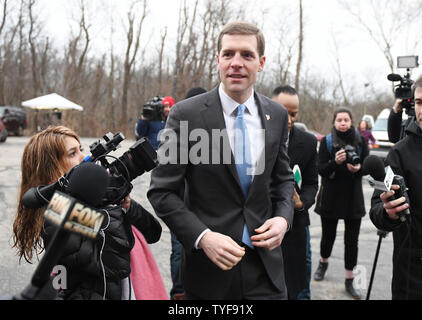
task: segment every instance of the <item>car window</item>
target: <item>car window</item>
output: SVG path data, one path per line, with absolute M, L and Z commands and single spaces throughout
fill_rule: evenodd
M 374 131 L 387 131 L 387 127 L 388 119 L 384 118 L 378 118 L 375 122 L 374 127 L 371 129 Z

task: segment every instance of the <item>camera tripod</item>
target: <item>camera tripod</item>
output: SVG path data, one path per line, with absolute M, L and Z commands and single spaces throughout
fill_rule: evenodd
M 378 234 L 379 238 L 378 242 L 373 266 L 371 274 L 370 282 L 368 288 L 366 299 L 367 300 L 369 300 L 370 295 L 374 278 L 375 272 L 379 254 L 381 243 L 383 238 L 385 238 L 389 232 L 377 229 L 377 236 Z

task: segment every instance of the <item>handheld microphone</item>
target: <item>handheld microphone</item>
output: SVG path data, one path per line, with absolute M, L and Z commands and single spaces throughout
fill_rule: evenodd
M 26 208 L 33 209 L 37 209 L 49 203 L 55 191 L 60 191 L 71 195 L 93 206 L 97 206 L 102 202 L 96 203 L 91 203 L 96 199 L 105 197 L 105 190 L 103 194 L 98 194 L 98 192 L 102 192 L 103 189 L 97 187 L 107 183 L 108 186 L 109 177 L 101 173 L 105 170 L 99 166 L 89 162 L 84 162 L 74 167 L 67 173 L 55 182 L 46 186 L 38 186 L 30 189 L 22 196 L 22 203 Z M 89 188 L 94 181 L 95 181 L 96 188 Z M 95 180 L 90 183 L 89 184 L 90 179 Z
M 83 163 L 75 168 L 72 175 L 69 180 L 69 187 L 70 195 L 63 193 L 59 191 L 55 191 L 44 213 L 44 218 L 57 227 L 57 228 L 46 250 L 44 255 L 32 276 L 31 283 L 20 295 L 17 299 L 27 299 L 31 300 L 36 299 L 50 278 L 52 270 L 59 260 L 61 255 L 61 251 L 66 244 L 71 233 L 77 234 L 91 239 L 95 239 L 101 227 L 104 217 L 105 216 L 94 207 L 101 202 L 106 192 L 109 176 L 107 172 L 103 167 L 90 163 Z
M 394 174 L 389 166 L 390 175 L 389 173 L 386 180 L 386 174 L 383 160 L 375 155 L 370 155 L 364 159 L 362 171 L 363 175 L 369 175 L 373 178 L 368 180 L 370 186 L 378 190 L 385 191 L 389 191 L 392 184 L 400 185 L 400 189 L 394 191 L 396 193 L 387 200 L 391 201 L 400 198 L 404 196 L 406 198 L 406 202 L 410 203 L 404 179 L 402 176 Z M 410 213 L 408 208 L 398 213 L 397 213 L 401 221 L 406 221 L 406 215 L 410 214 Z

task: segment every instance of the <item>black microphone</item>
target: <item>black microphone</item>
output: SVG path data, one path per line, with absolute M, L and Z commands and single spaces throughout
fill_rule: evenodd
M 366 157 L 363 163 L 362 170 L 363 175 L 370 175 L 373 179 L 368 179 L 369 184 L 374 188 L 378 190 L 385 191 L 390 191 L 384 182 L 385 176 L 386 176 L 384 163 L 382 159 L 374 155 L 370 155 Z M 387 200 L 391 201 L 400 198 L 404 196 L 408 204 L 410 203 L 404 179 L 402 176 L 394 174 L 394 179 L 393 177 L 392 184 L 400 185 L 400 189 L 393 191 L 396 193 Z M 405 215 L 411 214 L 410 213 L 408 208 L 396 214 L 400 217 L 401 222 L 406 220 Z
M 93 184 L 87 183 L 91 179 L 95 179 L 97 186 L 102 185 L 109 181 L 108 174 L 107 177 L 103 174 L 104 168 L 101 167 L 92 163 L 87 166 L 88 162 L 84 162 L 74 167 L 67 173 L 58 179 L 58 181 L 46 186 L 43 185 L 31 188 L 22 196 L 22 203 L 26 208 L 37 209 L 45 205 L 49 202 L 55 191 L 61 191 L 83 201 L 92 206 L 97 206 L 102 202 L 91 202 L 101 197 L 102 199 L 105 194 L 98 194 L 103 188 L 87 188 Z
M 377 156 L 373 155 L 368 155 L 364 160 L 362 167 L 362 174 L 364 175 L 368 175 L 368 174 L 374 179 L 377 181 L 383 181 L 385 178 L 385 166 L 383 160 Z
M 57 227 L 56 231 L 47 247 L 44 255 L 32 276 L 31 283 L 16 299 L 22 299 L 33 300 L 38 298 L 43 289 L 48 283 L 52 270 L 60 258 L 62 249 L 66 244 L 71 233 L 81 235 L 88 238 L 95 239 L 101 227 L 104 217 L 102 213 L 94 208 L 97 204 L 101 203 L 109 183 L 109 176 L 104 167 L 91 163 L 82 163 L 74 168 L 72 175 L 69 179 L 69 195 L 59 191 L 55 191 L 44 213 L 44 218 Z
M 68 193 L 77 199 L 82 201 L 91 206 L 96 207 L 100 206 L 105 195 L 110 181 L 109 175 L 104 167 L 91 162 L 84 162 L 73 168 L 73 173 L 68 177 L 69 182 Z
M 398 74 L 397 74 L 391 73 L 393 74 L 389 74 L 387 77 L 388 80 L 394 82 L 403 80 L 402 79 L 402 77 Z

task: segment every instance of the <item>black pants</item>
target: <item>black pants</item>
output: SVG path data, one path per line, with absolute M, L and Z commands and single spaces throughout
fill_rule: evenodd
M 275 287 L 267 274 L 259 256 L 255 249 L 251 249 L 246 246 L 246 252 L 242 259 L 233 269 L 235 272 L 234 278 L 231 286 L 227 293 L 220 299 L 227 300 L 287 300 L 287 288 L 284 287 L 281 292 Z M 201 300 L 201 298 L 194 294 L 188 291 L 185 291 L 185 300 Z M 280 274 L 284 279 L 284 274 L 283 270 L 280 270 Z M 205 287 L 203 292 L 206 292 Z
M 344 254 L 345 270 L 353 270 L 357 263 L 358 249 L 358 240 L 360 229 L 361 222 L 361 218 L 356 219 L 344 219 L 345 226 L 344 241 L 345 248 L 344 249 Z M 331 255 L 332 249 L 335 241 L 338 221 L 340 219 L 325 218 L 321 217 L 322 232 L 322 236 L 320 246 L 320 253 L 322 258 L 329 258 Z

